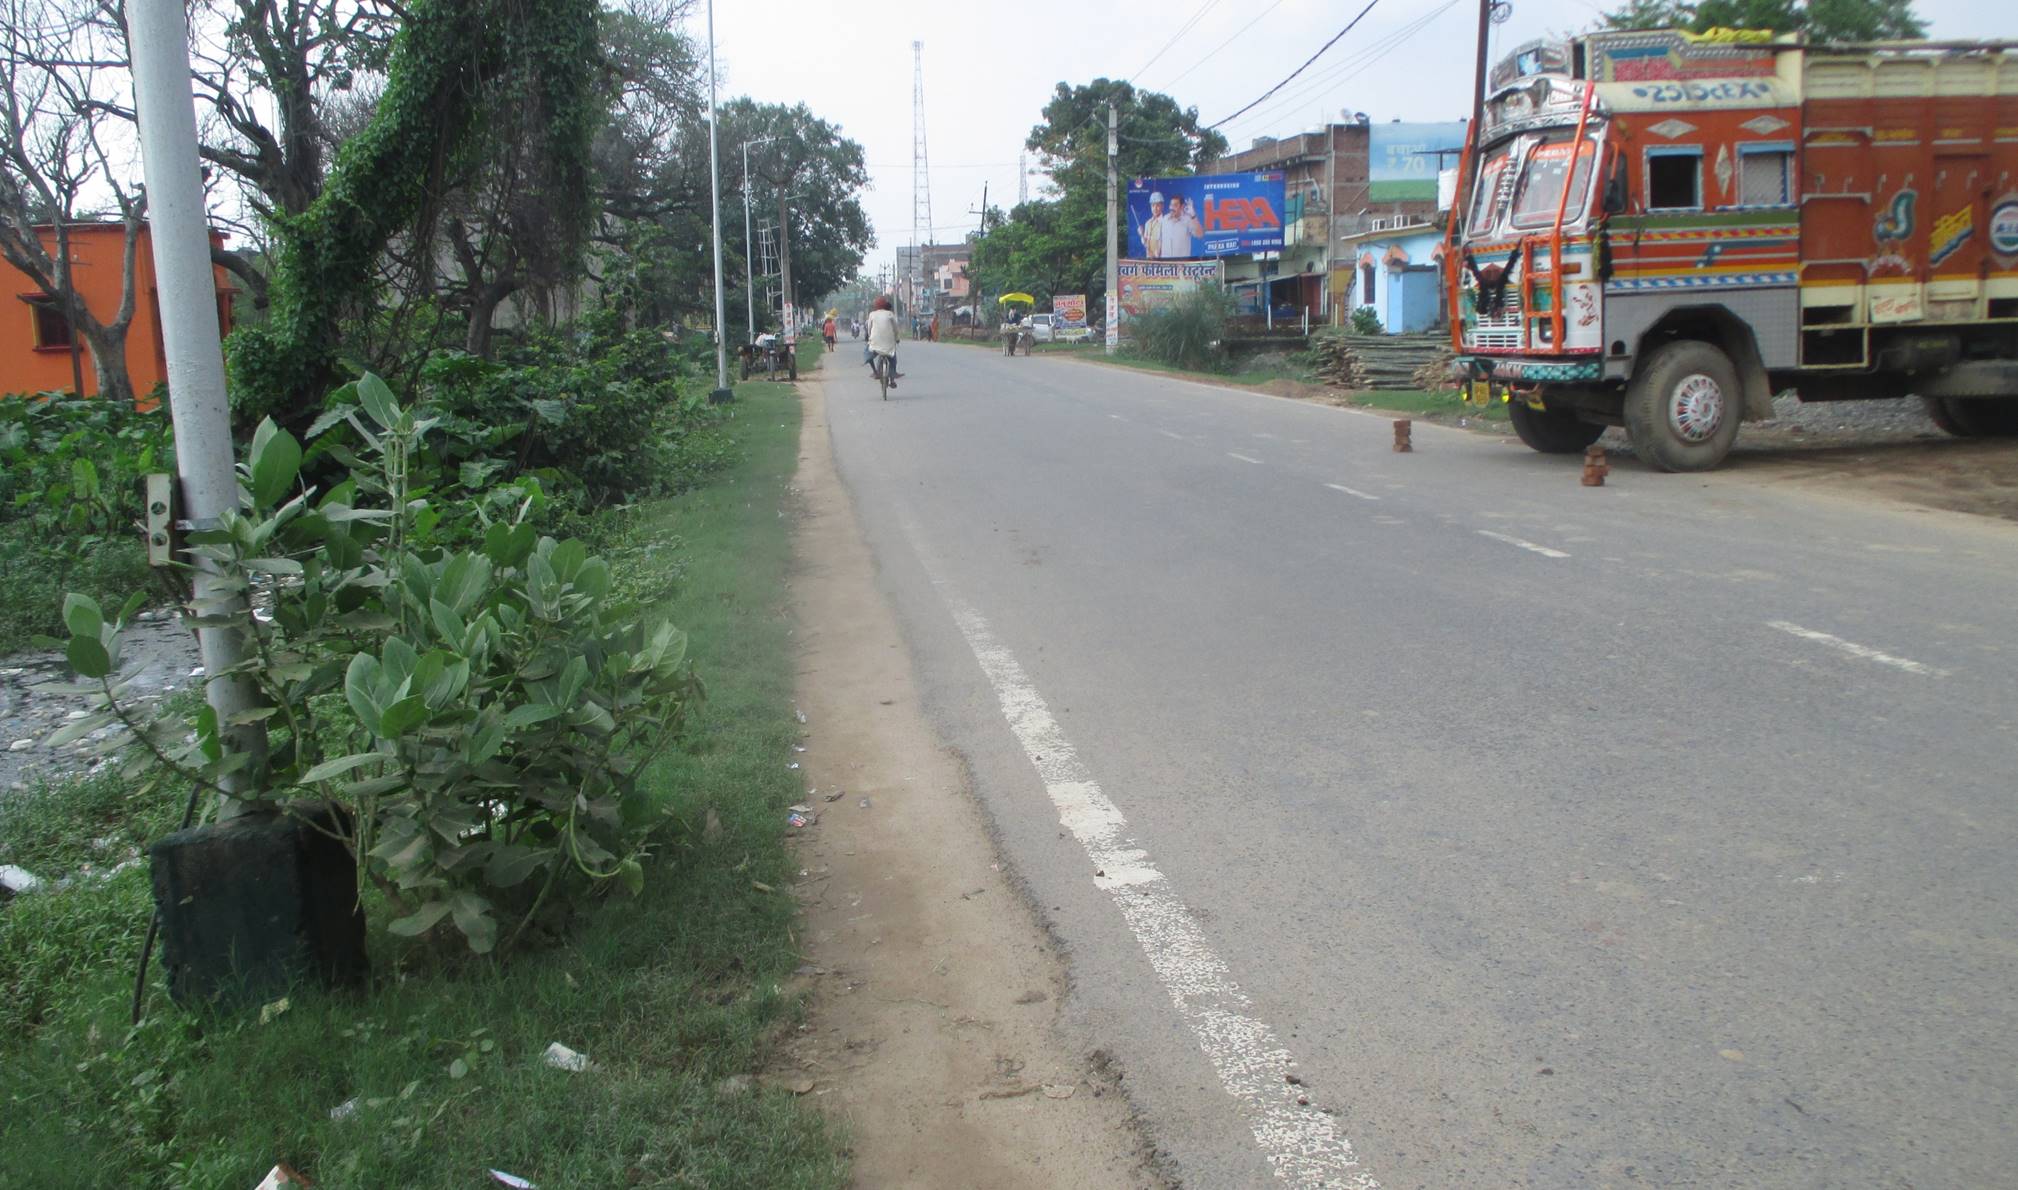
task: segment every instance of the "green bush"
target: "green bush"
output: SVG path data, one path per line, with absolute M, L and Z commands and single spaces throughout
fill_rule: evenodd
M 1136 352 L 1156 361 L 1191 370 L 1219 370 L 1226 360 L 1225 337 L 1234 306 L 1231 296 L 1219 285 L 1209 283 L 1183 295 L 1169 304 L 1137 316 L 1132 327 Z
M 345 422 L 363 444 L 362 456 L 341 451 L 351 475 L 317 499 L 297 489 L 304 452 L 268 419 L 255 434 L 245 467 L 245 511 L 225 513 L 216 529 L 189 534 L 190 551 L 226 577 L 227 597 L 193 608 L 206 623 L 243 632 L 251 655 L 234 672 L 254 684 L 261 709 L 224 723 L 205 705 L 190 726 L 155 723 L 145 749 L 213 789 L 236 774 L 249 800 L 328 799 L 347 807 L 360 878 L 375 882 L 399 917 L 388 929 L 417 935 L 449 920 L 478 953 L 509 944 L 547 905 L 567 902 L 613 879 L 636 892 L 646 836 L 660 823 L 656 801 L 639 791 L 638 774 L 681 736 L 687 707 L 701 695 L 677 628 L 613 599 L 609 566 L 580 543 L 541 536 L 525 517 L 536 501 L 508 499 L 494 516 L 481 501 L 449 501 L 445 510 L 417 494 L 413 459 L 441 421 L 398 406 L 384 384 L 369 374 L 352 387 L 360 406 L 333 409 L 322 422 Z M 92 600 L 73 595 L 63 604 L 70 665 L 96 691 L 97 710 L 68 725 L 49 742 L 61 746 L 125 716 L 116 674 L 122 624 Z M 242 609 L 256 576 L 269 580 L 270 615 L 255 618 Z M 237 735 L 254 722 L 272 731 L 271 749 L 263 758 Z
M 1349 329 L 1352 334 L 1363 336 L 1371 336 L 1384 334 L 1385 330 L 1375 307 L 1366 304 L 1353 310 L 1350 318 Z

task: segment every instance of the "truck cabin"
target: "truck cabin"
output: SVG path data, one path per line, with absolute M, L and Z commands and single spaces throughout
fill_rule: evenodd
M 1607 123 L 1600 104 L 1593 102 L 1583 120 L 1582 139 L 1577 141 L 1585 84 L 1569 79 L 1530 78 L 1493 96 L 1488 104 L 1477 169 L 1462 223 L 1465 246 L 1512 244 L 1532 235 L 1546 238 L 1559 227 L 1565 233 L 1581 232 L 1597 208 L 1590 188 L 1594 164 L 1604 157 Z M 1574 143 L 1576 160 L 1572 171 L 1571 154 Z

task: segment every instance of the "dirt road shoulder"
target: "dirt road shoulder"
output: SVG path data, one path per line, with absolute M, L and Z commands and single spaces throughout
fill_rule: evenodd
M 815 818 L 801 840 L 804 973 L 814 982 L 809 1020 L 784 1048 L 774 1077 L 813 1097 L 852 1131 L 855 1184 L 876 1187 L 1138 1187 L 1158 1185 L 1117 1082 L 1095 1056 L 1074 1052 L 1062 1039 L 1056 1021 L 1066 986 L 1062 962 L 1000 866 L 959 759 L 939 740 L 919 707 L 910 657 L 874 574 L 871 556 L 833 462 L 825 412 L 825 383 L 804 383 L 793 604 L 800 628 L 799 699 L 807 721 L 800 761 Z

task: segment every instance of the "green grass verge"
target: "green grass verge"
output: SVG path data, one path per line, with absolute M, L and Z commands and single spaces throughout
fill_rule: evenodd
M 273 1020 L 198 1018 L 169 1005 L 156 977 L 147 1020 L 127 1029 L 131 971 L 151 902 L 144 865 L 104 882 L 19 897 L 0 911 L 0 1188 L 69 1186 L 248 1187 L 282 1159 L 330 1187 L 472 1187 L 493 1167 L 557 1188 L 626 1186 L 839 1187 L 847 1176 L 839 1135 L 807 1106 L 785 1093 L 724 1083 L 760 1065 L 770 1039 L 795 1021 L 791 898 L 784 834 L 784 808 L 803 794 L 787 763 L 798 728 L 791 709 L 793 662 L 782 600 L 789 558 L 788 520 L 779 515 L 796 459 L 799 406 L 788 385 L 746 384 L 718 432 L 736 457 L 705 483 L 677 497 L 599 515 L 586 526 L 638 590 L 656 595 L 692 639 L 691 652 L 709 688 L 686 747 L 657 766 L 650 778 L 669 814 L 639 899 L 617 895 L 579 915 L 565 943 L 497 967 L 373 932 L 374 983 L 362 994 L 299 991 Z M 21 797 L 20 811 L 0 815 L 0 861 L 41 863 L 52 877 L 104 849 L 152 839 L 177 811 L 184 792 L 165 787 L 140 800 L 104 779 Z M 600 1068 L 578 1075 L 544 1067 L 539 1055 L 554 1040 L 590 1055 Z M 332 1121 L 329 1110 L 355 1098 L 355 1114 Z
M 1347 400 L 1360 406 L 1413 414 L 1445 420 L 1464 418 L 1503 423 L 1508 420 L 1507 408 L 1501 403 L 1482 408 L 1465 404 L 1455 390 L 1428 391 L 1418 390 L 1365 390 L 1347 394 Z

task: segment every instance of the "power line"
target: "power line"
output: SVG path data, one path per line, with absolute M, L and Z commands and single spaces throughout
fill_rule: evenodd
M 1226 48 L 1281 4 L 1284 0 L 1275 0 L 1271 4 L 1239 30 L 1213 50 L 1178 75 L 1166 81 L 1162 86 L 1166 89 L 1173 86 Z
M 1383 36 L 1363 49 L 1308 80 L 1305 85 L 1281 97 L 1279 102 L 1248 115 L 1237 123 L 1248 125 L 1267 120 L 1359 76 L 1398 47 L 1422 32 L 1439 17 L 1456 5 L 1457 0 L 1447 0 L 1442 6 Z
M 1180 27 L 1169 41 L 1142 67 L 1128 78 L 1131 83 L 1145 72 L 1177 43 L 1206 13 L 1219 4 L 1222 0 L 1206 0 L 1205 4 L 1186 22 Z
M 1207 130 L 1215 129 L 1258 105 L 1273 95 L 1289 82 L 1299 75 L 1356 26 L 1379 1 L 1369 0 L 1365 8 L 1350 22 L 1299 67 L 1259 97 L 1238 111 L 1207 127 Z

